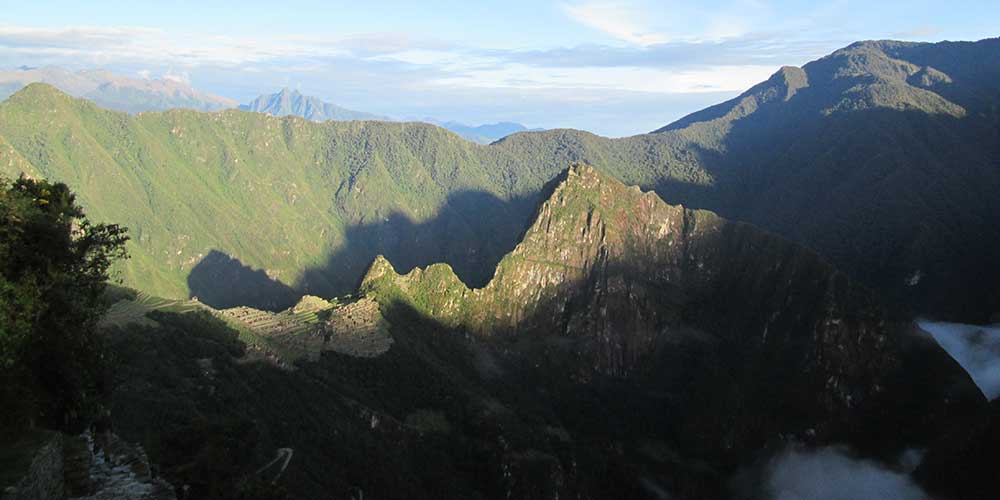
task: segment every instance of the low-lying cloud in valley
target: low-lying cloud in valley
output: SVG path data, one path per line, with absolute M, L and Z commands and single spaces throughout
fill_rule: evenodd
M 928 321 L 919 321 L 918 325 L 924 330 L 930 333 L 942 347 L 946 351 L 963 367 L 987 398 L 992 400 L 1000 396 L 1000 324 L 989 326 L 983 326 L 955 323 Z
M 846 449 L 838 447 L 828 447 L 813 451 L 790 449 L 775 459 L 768 467 L 766 484 L 771 500 L 853 500 L 868 499 L 891 500 L 931 500 L 906 473 L 915 466 L 914 453 L 908 452 L 901 457 L 899 469 L 892 469 L 872 461 L 852 457 Z

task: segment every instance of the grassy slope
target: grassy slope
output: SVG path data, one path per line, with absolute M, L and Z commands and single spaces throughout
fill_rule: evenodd
M 79 194 L 81 202 L 95 220 L 113 220 L 131 228 L 130 260 L 122 269 L 126 283 L 156 295 L 187 298 L 186 277 L 199 260 L 215 248 L 287 284 L 300 285 L 305 269 L 327 265 L 325 259 L 346 245 L 347 227 L 378 224 L 394 214 L 419 225 L 441 215 L 451 193 L 480 192 L 515 205 L 521 220 L 498 221 L 506 232 L 516 235 L 534 202 L 535 191 L 583 150 L 587 159 L 635 182 L 650 183 L 659 178 L 651 174 L 655 160 L 634 167 L 635 149 L 661 152 L 669 141 L 644 139 L 634 145 L 573 131 L 559 131 L 508 140 L 494 147 L 476 145 L 435 126 L 410 123 L 359 122 L 314 124 L 298 118 L 278 118 L 235 110 L 209 114 L 182 110 L 133 116 L 105 110 L 85 101 L 71 98 L 43 84 L 31 85 L 0 105 L 0 140 L 9 146 L 0 151 L 1 172 L 14 176 L 21 171 L 66 182 Z M 326 273 L 327 283 L 311 281 L 309 288 L 330 294 L 350 291 L 363 269 L 333 269 Z M 676 169 L 676 176 L 705 183 L 705 173 L 694 167 Z M 476 213 L 462 213 L 457 218 L 467 227 L 481 222 Z M 493 229 L 476 227 L 471 236 Z

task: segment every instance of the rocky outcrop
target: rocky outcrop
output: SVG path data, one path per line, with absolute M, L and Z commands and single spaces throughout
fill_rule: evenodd
M 144 450 L 140 447 L 126 442 L 116 435 L 108 433 L 94 437 L 88 432 L 78 438 L 84 446 L 77 447 L 75 452 L 67 457 L 67 463 L 87 464 L 86 476 L 76 479 L 73 491 L 67 490 L 67 498 L 85 500 L 176 500 L 174 488 L 163 479 L 157 477 Z
M 72 499 L 115 500 L 177 500 L 173 487 L 153 473 L 149 460 L 142 448 L 128 443 L 114 434 L 106 433 L 96 439 L 89 432 L 73 437 L 54 432 L 36 450 L 29 469 L 20 482 L 0 493 L 0 500 L 49 500 Z

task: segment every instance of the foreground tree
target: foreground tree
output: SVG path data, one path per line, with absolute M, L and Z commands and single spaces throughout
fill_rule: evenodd
M 77 428 L 100 409 L 105 355 L 101 338 L 96 332 L 97 324 L 107 307 L 103 298 L 111 264 L 117 259 L 125 258 L 126 229 L 114 224 L 92 224 L 75 201 L 75 196 L 65 184 L 22 177 L 16 181 L 0 178 L 0 404 L 5 410 L 1 418 L 5 429 L 15 431 L 38 424 L 65 430 Z

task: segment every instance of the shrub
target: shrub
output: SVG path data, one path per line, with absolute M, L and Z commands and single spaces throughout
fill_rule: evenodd
M 102 298 L 107 285 L 109 267 L 115 259 L 125 258 L 126 230 L 116 225 L 92 224 L 75 201 L 75 196 L 65 184 L 23 177 L 13 182 L 0 177 L 0 380 L 0 403 L 5 409 L 3 427 L 12 433 L 39 422 L 51 428 L 70 430 L 79 427 L 102 408 L 101 397 L 106 391 L 104 385 L 105 357 L 102 338 L 96 333 L 97 323 L 108 306 Z

